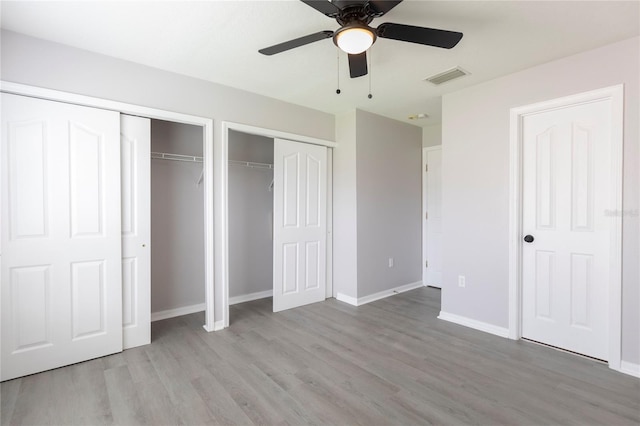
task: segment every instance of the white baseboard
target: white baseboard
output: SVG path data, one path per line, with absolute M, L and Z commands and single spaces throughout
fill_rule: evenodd
M 266 291 L 258 292 L 232 297 L 229 298 L 229 305 L 232 305 L 250 301 L 271 297 L 273 296 L 273 290 L 268 290 Z
M 640 364 L 637 364 L 629 362 L 622 360 L 620 366 L 620 372 L 639 378 L 640 378 Z
M 370 295 L 357 298 L 345 295 L 341 293 L 337 293 L 336 299 L 343 302 L 350 304 L 354 306 L 359 306 L 391 296 L 401 293 L 419 288 L 424 286 L 422 281 L 418 281 L 416 282 L 400 286 L 390 289 L 375 293 Z
M 151 322 L 162 320 L 179 316 L 205 311 L 206 305 L 203 303 L 194 305 L 177 308 L 161 311 L 151 313 Z
M 337 300 L 354 306 L 358 306 L 358 303 L 357 298 L 352 297 L 338 292 L 336 295 Z
M 224 320 L 219 320 L 221 321 L 216 321 L 214 322 L 214 326 L 213 331 L 219 331 L 224 329 Z
M 501 337 L 508 338 L 509 334 L 508 328 L 501 327 L 464 317 L 461 316 L 440 311 L 438 318 L 439 319 L 443 320 L 474 329 L 496 335 Z

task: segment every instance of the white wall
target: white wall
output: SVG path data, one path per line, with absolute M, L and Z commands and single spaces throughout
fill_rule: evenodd
M 437 146 L 442 144 L 442 124 L 435 124 L 437 125 L 426 126 L 422 128 L 422 147 L 428 147 Z
M 358 247 L 357 256 L 358 298 L 405 285 L 422 281 L 421 226 L 421 149 L 422 128 L 363 111 L 356 110 L 357 166 L 357 235 Z M 393 258 L 394 266 L 389 268 L 389 258 Z
M 273 179 L 273 170 L 229 165 L 228 169 L 229 179 L 228 205 L 229 213 L 229 297 L 234 297 L 272 290 L 273 286 L 273 191 L 268 188 Z M 233 131 L 229 131 L 229 160 L 247 161 L 261 163 L 273 164 L 274 139 Z
M 157 312 L 205 303 L 204 254 L 204 199 L 203 184 L 196 185 L 204 164 L 196 163 L 151 159 L 151 312 Z M 202 127 L 156 120 L 151 120 L 151 150 L 155 152 L 202 156 L 203 148 L 203 131 Z
M 639 61 L 640 39 L 634 38 L 539 66 L 443 96 L 443 182 L 444 282 L 442 296 L 442 311 L 502 327 L 508 327 L 508 264 L 509 114 L 511 108 L 623 83 L 625 87 L 624 147 L 623 228 L 623 315 L 622 358 L 627 362 L 640 363 L 640 316 L 639 225 L 638 221 L 640 153 L 639 132 Z M 458 275 L 466 275 L 466 288 L 459 288 L 456 284 Z
M 334 256 L 333 269 L 333 276 L 334 292 L 342 294 L 353 298 L 357 297 L 357 284 L 358 280 L 357 271 L 357 198 L 356 175 L 356 112 L 352 111 L 336 118 L 336 139 L 338 146 L 333 149 L 333 252 Z
M 161 109 L 200 116 L 214 119 L 214 129 L 216 138 L 221 134 L 221 121 L 230 121 L 328 140 L 335 140 L 335 117 L 329 114 L 229 87 L 70 47 L 34 38 L 13 32 L 2 30 L 0 37 L 0 75 L 3 80 Z M 215 321 L 222 320 L 222 288 L 215 287 Z M 221 269 L 215 269 L 216 279 L 220 283 Z M 220 179 L 220 175 L 215 175 L 214 181 Z

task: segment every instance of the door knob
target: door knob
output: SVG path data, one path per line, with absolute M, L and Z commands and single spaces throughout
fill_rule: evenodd
M 531 235 L 527 235 L 524 237 L 524 241 L 528 243 L 532 243 L 534 241 L 534 237 Z

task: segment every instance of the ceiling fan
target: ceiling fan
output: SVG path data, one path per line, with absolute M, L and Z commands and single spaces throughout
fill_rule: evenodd
M 366 51 L 379 37 L 449 49 L 454 47 L 464 35 L 458 32 L 393 23 L 382 23 L 376 29 L 369 26 L 373 19 L 381 17 L 403 1 L 400 0 L 300 0 L 304 3 L 327 16 L 336 20 L 342 26 L 336 31 L 325 30 L 258 50 L 265 55 L 272 55 L 328 38 L 333 38 L 334 43 L 342 50 L 348 54 L 350 73 L 351 79 L 368 74 Z

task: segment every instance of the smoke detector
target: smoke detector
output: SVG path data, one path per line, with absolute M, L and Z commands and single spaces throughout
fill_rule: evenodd
M 471 74 L 458 66 L 442 72 L 431 76 L 424 80 L 427 81 L 435 85 L 439 85 L 444 83 L 464 76 L 469 74 Z

